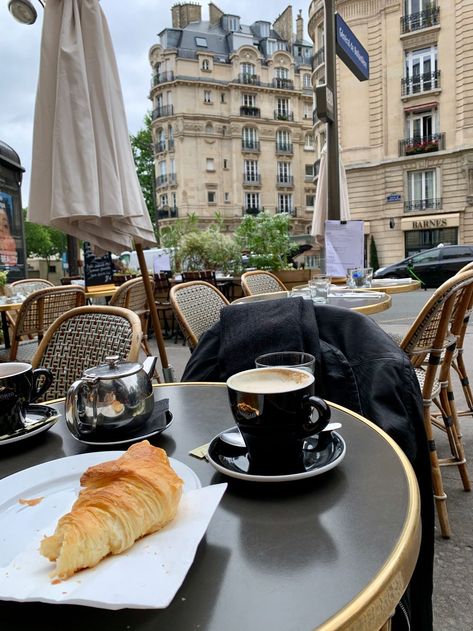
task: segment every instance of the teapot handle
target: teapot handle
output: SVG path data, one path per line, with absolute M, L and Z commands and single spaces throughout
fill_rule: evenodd
M 73 435 L 77 437 L 84 433 L 84 425 L 81 422 L 82 411 L 78 407 L 78 399 L 83 389 L 85 388 L 89 390 L 89 383 L 83 379 L 79 379 L 71 385 L 66 395 L 65 408 L 65 412 L 66 424 Z M 94 429 L 90 427 L 86 431 L 90 431 Z

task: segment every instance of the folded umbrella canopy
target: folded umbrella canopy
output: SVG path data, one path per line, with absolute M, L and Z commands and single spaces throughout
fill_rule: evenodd
M 146 289 L 163 368 L 168 368 L 167 359 L 146 265 L 142 252 L 143 246 L 155 245 L 154 232 L 137 176 L 132 154 L 118 70 L 107 22 L 98 0 L 48 0 L 45 7 L 41 45 L 40 68 L 35 109 L 29 212 L 31 222 L 49 225 L 77 238 L 91 242 L 99 250 L 117 253 L 136 248 Z
M 327 174 L 327 152 L 326 145 L 324 145 L 321 152 L 319 171 L 311 231 L 311 235 L 323 241 L 325 233 L 325 222 L 328 217 L 328 197 Z M 346 174 L 343 162 L 339 159 L 340 206 L 340 221 L 350 221 L 350 212 Z

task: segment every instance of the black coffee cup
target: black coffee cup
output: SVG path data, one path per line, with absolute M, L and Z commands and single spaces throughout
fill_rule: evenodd
M 270 367 L 243 371 L 232 376 L 226 381 L 232 413 L 245 442 L 251 467 L 251 472 L 272 475 L 290 473 L 303 470 L 303 445 L 304 439 L 320 432 L 326 427 L 330 418 L 330 410 L 326 402 L 314 395 L 314 375 L 301 369 L 281 367 Z
M 45 368 L 38 368 L 34 370 L 30 364 L 21 362 L 0 363 L 0 436 L 8 435 L 23 428 L 25 424 L 27 406 L 39 398 L 51 385 L 53 378 L 52 372 Z

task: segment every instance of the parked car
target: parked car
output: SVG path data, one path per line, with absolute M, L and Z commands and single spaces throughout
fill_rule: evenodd
M 395 278 L 412 277 L 420 279 L 425 287 L 438 287 L 449 278 L 455 274 L 464 266 L 473 261 L 473 245 L 441 245 L 434 248 L 427 250 L 406 258 L 399 262 L 379 268 L 374 274 L 374 278 Z

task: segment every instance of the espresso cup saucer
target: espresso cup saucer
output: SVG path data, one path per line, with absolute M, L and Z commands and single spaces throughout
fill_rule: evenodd
M 124 445 L 150 438 L 167 430 L 171 426 L 173 419 L 173 414 L 169 410 L 153 415 L 147 420 L 145 424 L 138 429 L 132 432 L 122 433 L 114 439 L 105 440 L 103 433 L 94 438 L 77 435 L 71 431 L 71 435 L 80 442 L 92 446 L 113 446 Z
M 247 448 L 233 446 L 221 439 L 220 434 L 213 438 L 208 447 L 207 460 L 215 469 L 224 475 L 242 480 L 267 483 L 296 481 L 320 475 L 332 469 L 341 463 L 346 453 L 346 445 L 344 440 L 338 432 L 325 433 L 323 440 L 318 441 L 316 436 L 308 438 L 304 444 L 303 469 L 292 473 L 271 475 L 253 474 L 249 472 L 250 466 Z
M 56 422 L 61 415 L 55 408 L 46 405 L 30 403 L 27 407 L 25 425 L 24 427 L 12 433 L 0 437 L 0 446 L 30 438 L 51 428 Z

